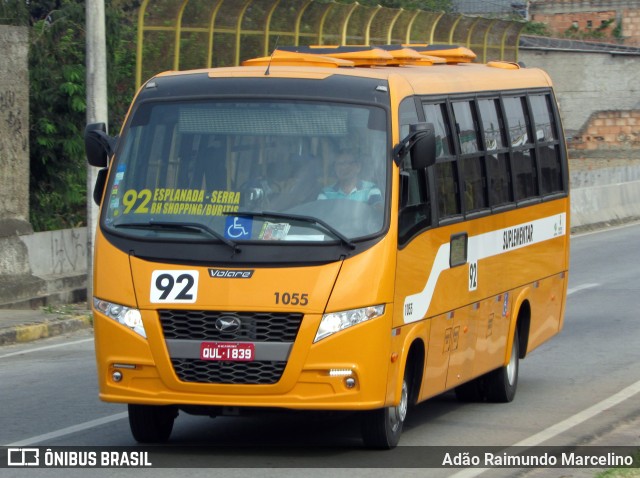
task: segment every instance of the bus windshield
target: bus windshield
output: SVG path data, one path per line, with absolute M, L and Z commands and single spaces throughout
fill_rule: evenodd
M 118 150 L 105 197 L 103 225 L 117 234 L 153 240 L 173 240 L 237 242 L 246 241 L 338 241 L 349 244 L 351 240 L 380 233 L 383 229 L 391 164 L 389 158 L 387 114 L 384 108 L 365 105 L 305 101 L 244 99 L 239 100 L 159 101 L 142 103 L 134 112 Z

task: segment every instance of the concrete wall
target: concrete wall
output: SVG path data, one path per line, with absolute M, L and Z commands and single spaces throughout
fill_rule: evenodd
M 542 68 L 551 76 L 559 103 L 565 131 L 569 137 L 580 130 L 594 112 L 608 110 L 625 110 L 640 109 L 640 55 L 611 54 L 604 52 L 581 52 L 545 49 L 520 49 L 519 58 L 526 66 Z
M 0 274 L 0 308 L 30 308 L 52 304 L 82 302 L 86 301 L 87 281 L 87 231 L 85 227 L 72 229 L 42 232 L 14 236 L 0 239 L 0 271 L 6 264 L 13 270 L 12 274 Z
M 586 155 L 593 152 L 605 157 L 608 153 L 611 156 L 617 157 L 625 151 L 640 151 L 640 108 L 631 110 L 611 110 L 594 112 L 578 132 L 573 135 L 570 143 L 571 147 L 578 154 Z
M 531 1 L 529 13 L 532 21 L 546 24 L 554 36 L 560 37 L 570 29 L 575 33 L 586 34 L 597 32 L 603 36 L 597 41 L 607 41 L 618 42 L 622 37 L 624 45 L 633 46 L 640 46 L 640 0 L 611 0 L 607 1 L 597 0 L 554 0 L 552 1 Z M 615 36 L 614 32 L 617 27 L 621 29 L 619 37 Z M 605 28 L 601 28 L 602 21 L 611 23 Z M 591 21 L 591 28 L 587 25 Z
M 634 159 L 614 161 L 619 165 L 612 165 L 606 160 L 597 160 L 592 167 L 580 160 L 572 160 L 570 164 L 571 202 L 571 226 L 573 230 L 589 227 L 617 224 L 640 219 L 640 155 Z
M 19 238 L 26 246 L 28 253 L 28 259 L 32 274 L 40 276 L 65 275 L 87 274 L 87 227 L 78 228 L 43 232 L 20 236 Z
M 42 281 L 32 275 L 29 267 L 27 247 L 18 239 L 18 234 L 26 234 L 33 231 L 28 221 L 29 213 L 29 132 L 28 116 L 29 112 L 28 51 L 28 29 L 24 27 L 0 26 L 0 134 L 0 305 L 7 298 L 20 296 L 22 290 L 39 290 Z
M 582 52 L 548 49 L 520 49 L 519 59 L 529 67 L 539 67 L 548 72 L 553 82 L 568 142 L 570 163 L 570 180 L 573 229 L 599 225 L 619 223 L 640 218 L 640 77 L 639 73 L 640 55 L 616 54 L 604 52 Z
M 28 229 L 29 205 L 29 83 L 28 66 L 28 28 L 24 27 L 0 26 L 0 50 L 2 54 L 0 64 L 0 236 L 11 235 L 17 228 L 24 232 Z
M 33 234 L 29 219 L 29 77 L 28 63 L 29 28 L 0 25 L 0 307 L 32 307 L 51 303 L 70 302 L 85 300 L 87 279 L 86 250 L 86 228 Z

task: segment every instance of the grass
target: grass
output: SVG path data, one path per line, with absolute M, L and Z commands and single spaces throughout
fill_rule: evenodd
M 634 468 L 615 468 L 604 471 L 595 475 L 595 478 L 640 478 L 640 449 L 634 454 L 634 460 L 633 464 Z
M 87 313 L 87 306 L 85 302 L 80 304 L 69 304 L 49 305 L 42 307 L 43 312 L 47 314 L 58 315 L 83 315 Z

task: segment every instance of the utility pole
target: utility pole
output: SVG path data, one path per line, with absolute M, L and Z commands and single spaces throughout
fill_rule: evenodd
M 107 79 L 105 20 L 105 11 L 104 0 L 86 0 L 86 107 L 86 118 L 87 124 L 100 122 L 108 124 Z M 95 237 L 95 232 L 99 214 L 98 206 L 93 201 L 93 192 L 98 172 L 96 168 L 87 164 L 87 299 L 90 308 L 92 304 L 93 290 L 93 257 Z

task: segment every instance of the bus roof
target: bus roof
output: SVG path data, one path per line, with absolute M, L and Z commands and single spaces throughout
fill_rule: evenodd
M 444 94 L 462 92 L 504 90 L 543 87 L 550 87 L 552 83 L 548 75 L 540 69 L 532 68 L 506 69 L 490 64 L 465 63 L 456 65 L 422 66 L 405 66 L 397 67 L 385 66 L 362 69 L 358 68 L 345 69 L 339 68 L 288 66 L 271 66 L 267 76 L 271 78 L 321 79 L 334 75 L 340 75 L 387 80 L 394 76 L 404 78 L 410 85 L 416 94 Z M 266 66 L 250 66 L 248 67 L 227 67 L 208 70 L 208 75 L 212 78 L 235 77 L 265 77 Z M 176 71 L 168 74 L 177 74 Z
M 334 75 L 339 75 L 391 81 L 403 79 L 411 88 L 415 94 L 423 95 L 522 89 L 551 86 L 551 80 L 545 72 L 536 68 L 525 68 L 513 62 L 492 61 L 485 64 L 472 62 L 476 55 L 469 49 L 453 45 L 384 45 L 375 47 L 361 46 L 330 46 L 280 47 L 269 57 L 256 58 L 243 62 L 243 66 L 227 67 L 179 72 L 167 72 L 157 76 L 175 75 L 206 72 L 210 78 L 277 78 L 321 80 Z

